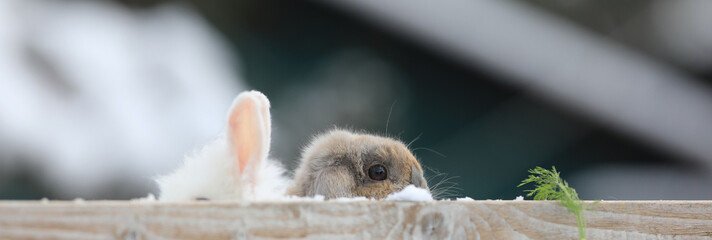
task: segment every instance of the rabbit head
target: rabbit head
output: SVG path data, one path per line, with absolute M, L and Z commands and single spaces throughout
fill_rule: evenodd
M 262 93 L 255 91 L 248 91 L 238 95 L 234 101 L 228 113 L 226 132 L 223 136 L 203 147 L 203 149 L 185 159 L 182 166 L 170 174 L 156 179 L 160 190 L 160 200 L 169 201 L 192 200 L 259 200 L 280 198 L 284 193 L 288 181 L 283 175 L 284 171 L 280 164 L 268 159 L 271 129 L 270 106 L 268 99 Z
M 410 185 L 429 190 L 422 168 L 418 161 L 402 142 L 389 138 L 366 134 L 361 134 L 343 130 L 334 130 L 318 136 L 303 151 L 300 164 L 295 173 L 294 183 L 287 190 L 287 195 L 306 196 L 323 195 L 327 198 L 352 197 L 364 197 L 381 199 Z

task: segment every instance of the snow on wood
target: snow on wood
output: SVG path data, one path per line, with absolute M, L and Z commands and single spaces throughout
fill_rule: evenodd
M 368 201 L 358 202 L 301 202 L 247 203 L 209 202 L 175 203 L 114 201 L 57 202 L 24 201 L 0 201 L 0 239 L 449 239 L 576 239 L 578 234 L 574 217 L 556 202 L 544 201 L 452 201 L 418 202 Z M 712 201 L 607 201 L 594 204 L 586 214 L 588 221 L 588 239 L 712 239 Z

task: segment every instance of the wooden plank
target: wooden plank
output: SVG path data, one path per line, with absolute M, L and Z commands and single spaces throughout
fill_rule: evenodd
M 576 239 L 578 235 L 574 217 L 556 202 L 544 201 L 445 201 L 421 203 L 373 201 L 367 202 L 304 202 L 262 203 L 212 202 L 172 203 L 109 201 L 70 202 L 0 201 L 0 239 L 449 239 Z M 586 213 L 588 221 L 588 239 L 712 239 L 712 201 L 606 201 L 595 204 Z

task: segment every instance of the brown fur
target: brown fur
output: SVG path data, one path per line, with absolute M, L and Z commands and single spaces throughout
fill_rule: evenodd
M 295 174 L 295 181 L 287 190 L 287 195 L 306 196 L 323 195 L 327 198 L 350 197 L 360 196 L 379 199 L 385 197 L 389 194 L 398 191 L 411 184 L 421 188 L 428 189 L 421 166 L 415 157 L 402 142 L 389 138 L 366 134 L 359 134 L 344 130 L 334 130 L 317 136 L 303 152 L 300 164 Z M 377 181 L 368 178 L 368 168 L 376 164 L 383 164 L 387 170 L 387 180 Z

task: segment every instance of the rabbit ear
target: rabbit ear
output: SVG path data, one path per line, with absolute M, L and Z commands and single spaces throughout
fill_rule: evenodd
M 411 182 L 414 186 L 428 190 L 429 190 L 429 188 L 427 184 L 427 180 L 423 177 L 423 173 L 421 169 L 415 166 L 417 165 L 413 164 L 411 166 Z
M 262 160 L 267 158 L 270 144 L 271 122 L 269 110 L 269 102 L 263 94 L 257 91 L 242 92 L 234 101 L 228 119 L 228 128 L 227 136 L 229 140 L 230 148 L 235 155 L 235 173 L 240 174 L 244 174 L 247 169 L 254 169 Z
M 347 168 L 343 166 L 331 166 L 325 168 L 316 174 L 315 178 L 306 192 L 306 196 L 324 195 L 327 199 L 343 197 L 354 197 L 353 190 L 355 184 L 353 180 L 353 176 Z
M 267 145 L 267 150 L 265 156 L 265 158 L 269 151 L 269 150 L 271 135 L 271 122 L 270 107 L 270 103 L 266 96 L 260 92 L 254 91 L 252 92 L 256 93 L 255 96 L 261 103 L 260 108 L 260 112 L 264 124 L 265 136 L 264 141 L 266 147 Z

